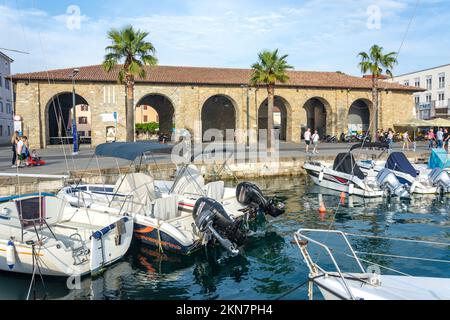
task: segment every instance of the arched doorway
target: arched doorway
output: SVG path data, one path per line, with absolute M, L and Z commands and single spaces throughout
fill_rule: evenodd
M 279 139 L 285 141 L 287 140 L 288 114 L 288 104 L 285 99 L 279 96 L 275 96 L 274 98 L 273 121 L 274 129 L 279 131 Z M 258 113 L 258 130 L 267 130 L 268 122 L 268 98 L 260 105 Z
M 311 129 L 313 131 L 317 129 L 320 137 L 324 137 L 327 133 L 327 102 L 320 98 L 312 98 L 307 101 L 303 107 L 305 109 L 307 117 L 307 122 L 306 127 Z
M 206 100 L 202 108 L 201 120 L 202 122 L 202 136 L 203 141 L 212 141 L 211 137 L 209 137 L 212 132 L 211 129 L 215 129 L 221 132 L 222 136 L 228 140 L 234 140 L 234 132 L 236 129 L 236 111 L 234 102 L 229 97 L 222 95 L 215 95 Z M 227 137 L 227 130 L 233 130 L 229 132 Z
M 349 133 L 356 134 L 364 133 L 368 131 L 370 127 L 370 116 L 371 118 L 369 102 L 363 99 L 358 99 L 351 105 L 348 114 L 348 129 Z
M 68 92 L 55 95 L 49 102 L 47 105 L 47 144 L 53 145 L 65 143 L 66 144 L 72 143 L 72 120 L 73 114 L 72 110 L 73 106 L 73 93 Z M 75 93 L 76 119 L 77 131 L 81 143 L 86 144 L 90 144 L 92 135 L 91 124 L 91 109 L 86 99 Z
M 159 132 L 166 134 L 170 137 L 172 136 L 174 124 L 174 117 L 175 111 L 172 103 L 169 98 L 163 95 L 159 94 L 149 94 L 140 99 L 136 106 L 135 115 L 135 123 L 140 124 L 157 123 L 159 127 Z

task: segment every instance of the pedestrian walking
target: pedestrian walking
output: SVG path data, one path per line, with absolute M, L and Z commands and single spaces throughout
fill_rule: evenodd
M 26 160 L 25 159 L 23 152 L 24 148 L 24 144 L 23 137 L 20 137 L 18 140 L 16 147 L 16 154 L 17 156 L 16 165 L 18 168 L 22 168 L 26 165 L 22 165 L 22 161 Z
M 435 135 L 432 129 L 430 129 L 427 135 L 428 143 L 428 149 L 432 149 L 434 147 Z
M 447 129 L 445 129 L 444 132 L 444 147 L 447 151 L 448 153 L 449 147 L 449 141 L 450 137 L 449 133 Z
M 309 153 L 309 147 L 311 143 L 311 130 L 312 129 L 308 128 L 304 135 L 305 145 L 306 143 L 306 148 L 305 152 L 308 153 Z
M 387 142 L 389 146 L 389 152 L 391 152 L 393 147 L 394 139 L 394 132 L 390 129 L 389 129 L 387 137 Z
M 403 134 L 403 150 L 404 152 L 406 146 L 407 151 L 411 150 L 409 148 L 409 144 L 411 141 L 409 137 L 409 135 L 408 131 L 405 131 Z
M 311 138 L 313 145 L 314 145 L 313 154 L 318 154 L 319 152 L 318 153 L 317 149 L 320 139 L 320 137 L 317 130 L 315 130 L 315 131 Z
M 12 167 L 14 168 L 16 167 L 17 157 L 17 145 L 19 138 L 19 132 L 17 131 L 15 131 L 11 138 L 12 154 L 13 152 L 12 161 Z
M 437 146 L 437 148 L 443 148 L 444 134 L 443 130 L 441 127 L 436 134 Z

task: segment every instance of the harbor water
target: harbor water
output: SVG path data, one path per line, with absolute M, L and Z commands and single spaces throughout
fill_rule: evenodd
M 304 177 L 292 178 L 273 178 L 255 181 L 267 195 L 283 197 L 286 204 L 286 214 L 277 218 L 269 217 L 253 226 L 254 231 L 239 256 L 230 258 L 221 248 L 206 248 L 193 256 L 187 257 L 161 253 L 154 249 L 134 243 L 126 257 L 95 278 L 87 277 L 80 280 L 79 289 L 69 291 L 65 279 L 45 278 L 43 285 L 38 276 L 29 297 L 52 299 L 95 299 L 182 300 L 191 299 L 200 300 L 221 299 L 242 300 L 283 298 L 301 300 L 308 299 L 307 286 L 303 286 L 287 295 L 283 296 L 308 278 L 308 270 L 293 239 L 294 232 L 301 228 L 324 229 L 338 229 L 349 233 L 376 236 L 372 238 L 350 237 L 352 245 L 361 253 L 360 257 L 377 265 L 382 265 L 415 276 L 450 277 L 450 264 L 442 261 L 427 261 L 406 259 L 397 256 L 412 256 L 427 259 L 450 260 L 450 247 L 446 245 L 395 241 L 387 238 L 403 238 L 450 243 L 450 223 L 448 214 L 450 207 L 450 198 L 440 198 L 436 196 L 416 196 L 410 201 L 402 202 L 397 199 L 389 201 L 385 199 L 365 200 L 347 197 L 341 206 L 339 194 L 315 187 Z M 26 299 L 30 284 L 31 276 L 0 273 L 0 299 Z M 328 245 L 337 247 L 335 254 L 345 271 L 356 271 L 354 262 L 345 253 L 343 243 L 337 237 L 329 236 L 324 240 Z M 312 259 L 324 267 L 331 268 L 331 263 L 325 253 L 311 246 Z M 327 214 L 318 213 L 321 201 L 326 205 Z M 323 299 L 316 288 L 314 298 Z M 382 273 L 393 274 L 393 271 L 381 269 Z M 381 257 L 369 253 L 382 253 Z

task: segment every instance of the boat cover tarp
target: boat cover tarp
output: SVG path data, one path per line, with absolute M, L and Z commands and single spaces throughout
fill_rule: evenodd
M 342 153 L 338 154 L 334 162 L 333 169 L 339 172 L 340 172 L 356 176 L 357 177 L 362 180 L 365 178 L 365 174 L 361 171 L 360 167 L 356 164 L 353 154 L 349 153 Z
M 385 167 L 392 170 L 408 174 L 415 178 L 416 176 L 417 178 L 417 171 L 402 152 L 393 152 L 389 157 L 386 162 L 386 163 Z
M 169 145 L 150 142 L 138 142 L 134 143 L 120 142 L 116 142 L 112 143 L 108 143 L 102 144 L 97 146 L 95 152 L 96 156 L 109 157 L 124 159 L 132 161 L 141 156 L 145 153 L 150 152 L 156 153 L 170 150 L 173 146 Z
M 450 166 L 450 159 L 446 150 L 444 149 L 433 149 L 430 156 L 429 161 L 429 165 L 428 165 L 430 169 L 440 168 L 442 169 L 449 168 Z
M 365 142 L 363 143 L 359 143 L 352 146 L 350 150 L 351 151 L 358 149 L 364 148 L 368 148 L 385 149 L 389 149 L 389 145 L 388 143 L 376 142 Z

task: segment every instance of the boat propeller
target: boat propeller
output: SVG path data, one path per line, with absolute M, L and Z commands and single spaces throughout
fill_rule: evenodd
M 267 199 L 263 194 L 259 187 L 254 184 L 247 182 L 243 182 L 238 185 L 236 189 L 236 197 L 239 203 L 243 205 L 251 207 L 257 210 L 260 210 L 273 217 L 277 217 L 285 212 L 285 204 L 281 201 L 276 198 Z
M 235 257 L 239 252 L 238 248 L 244 244 L 246 238 L 246 234 L 242 232 L 242 219 L 234 219 L 230 216 L 228 214 L 220 203 L 210 198 L 203 197 L 198 199 L 194 207 L 193 216 L 195 223 L 201 232 L 205 234 L 208 239 L 215 239 L 228 251 Z

